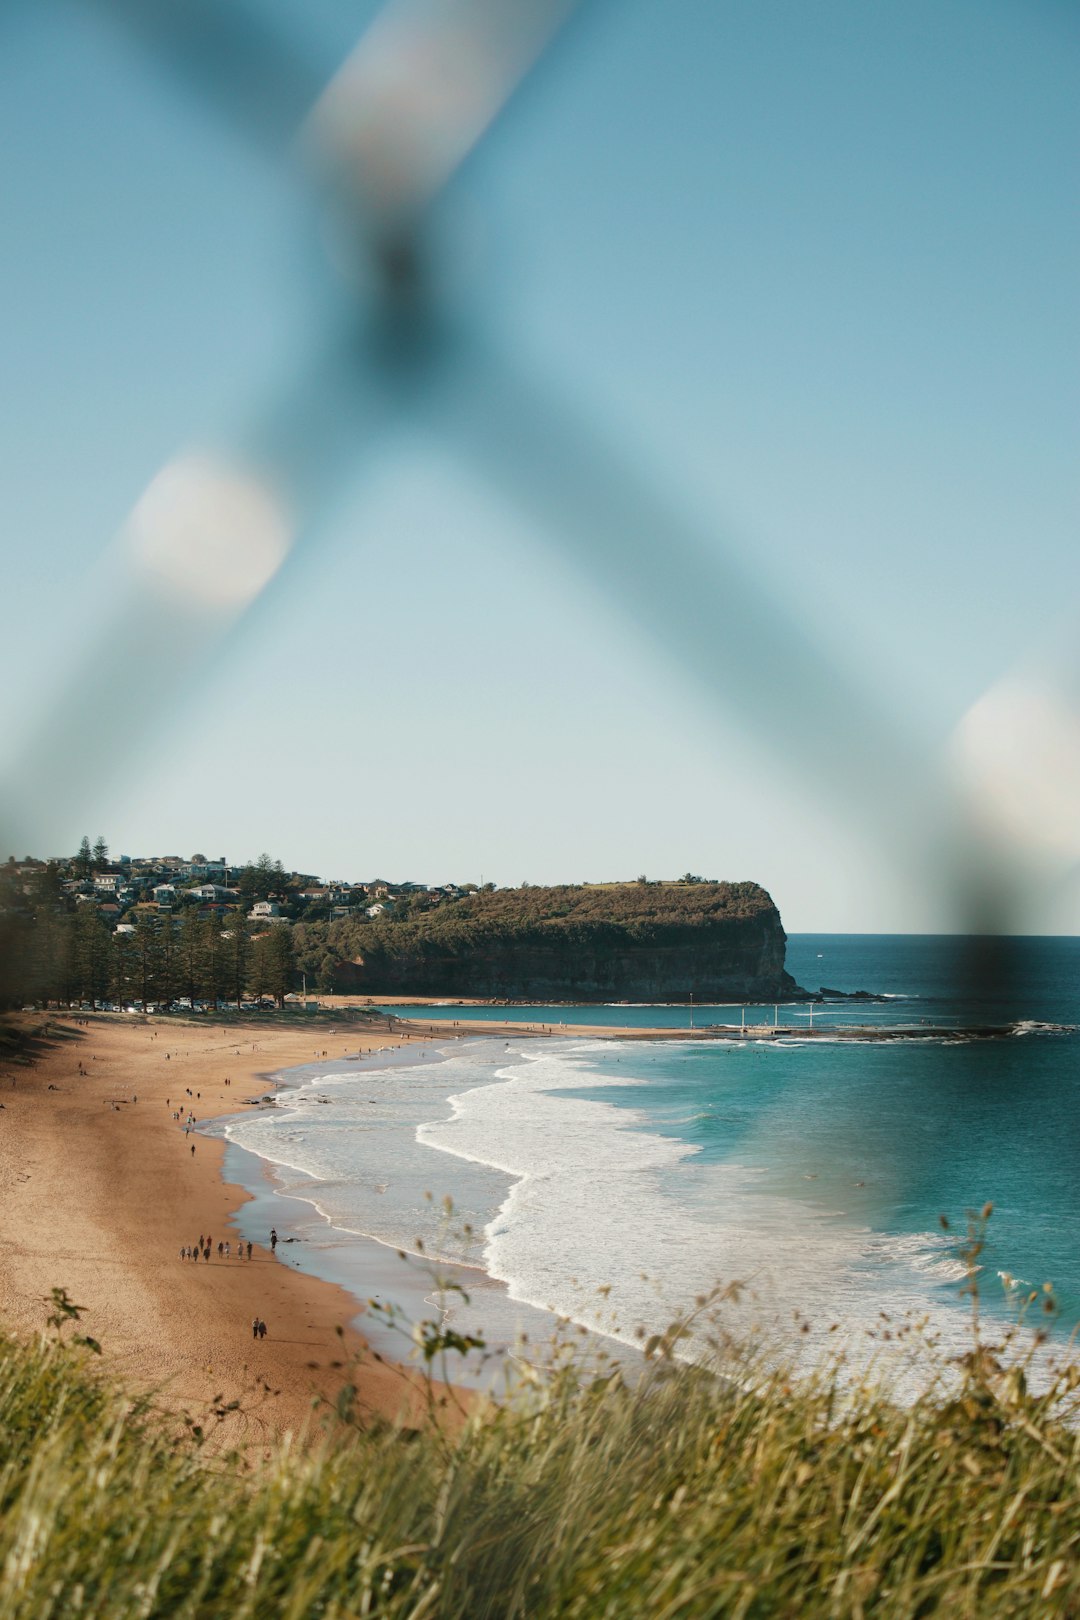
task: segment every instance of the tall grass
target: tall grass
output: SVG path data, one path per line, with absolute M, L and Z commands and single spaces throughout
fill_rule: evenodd
M 946 1387 L 928 1349 L 925 1393 L 902 1405 L 871 1381 L 851 1382 L 834 1366 L 800 1378 L 744 1362 L 720 1378 L 675 1362 L 662 1342 L 645 1378 L 633 1384 L 565 1362 L 534 1378 L 511 1400 L 479 1409 L 458 1427 L 434 1422 L 417 1434 L 340 1422 L 317 1444 L 282 1445 L 257 1468 L 210 1453 L 198 1438 L 108 1383 L 88 1346 L 62 1342 L 59 1331 L 30 1345 L 0 1340 L 0 1620 L 161 1617 L 177 1620 L 355 1620 L 362 1616 L 474 1620 L 747 1616 L 1077 1615 L 1080 1611 L 1080 1445 L 1075 1420 L 1076 1368 L 1059 1365 L 1037 1396 L 1029 1391 L 1021 1339 L 997 1353 L 977 1336 Z

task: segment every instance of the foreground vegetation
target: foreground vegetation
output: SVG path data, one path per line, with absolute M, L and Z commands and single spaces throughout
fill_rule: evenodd
M 344 1402 L 333 1435 L 312 1446 L 283 1446 L 256 1467 L 211 1453 L 197 1432 L 132 1401 L 94 1373 L 92 1347 L 51 1339 L 29 1347 L 0 1340 L 0 1620 L 77 1616 L 355 1620 L 359 1615 L 472 1620 L 747 1616 L 1073 1615 L 1080 1611 L 1080 1452 L 1073 1403 L 1076 1370 L 1060 1369 L 1051 1390 L 1033 1398 L 1015 1347 L 1004 1363 L 977 1343 L 945 1392 L 929 1359 L 926 1394 L 907 1406 L 824 1373 L 796 1382 L 779 1372 L 717 1379 L 672 1362 L 670 1341 L 654 1347 L 653 1373 L 636 1387 L 562 1364 L 500 1408 L 481 1411 L 451 1433 L 443 1421 L 416 1435 L 353 1428 Z

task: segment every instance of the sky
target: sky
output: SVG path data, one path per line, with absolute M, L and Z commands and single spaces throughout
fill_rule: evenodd
M 532 883 L 682 874 L 761 881 L 791 930 L 928 931 L 957 925 L 933 845 L 943 771 L 973 713 L 1000 746 L 1004 708 L 986 702 L 1020 671 L 1054 683 L 1054 726 L 1020 725 L 1007 760 L 1011 778 L 1042 785 L 1026 821 L 1071 818 L 1080 548 L 1077 544 L 1078 14 L 1064 3 L 943 0 L 621 0 L 585 6 L 441 200 L 432 224 L 436 278 L 466 337 L 448 377 L 376 434 L 351 395 L 310 430 L 345 442 L 282 567 L 244 613 L 196 624 L 133 583 L 121 533 L 147 485 L 181 451 L 247 446 L 317 353 L 336 353 L 350 293 L 333 268 L 332 225 L 301 166 L 213 107 L 101 7 L 38 1 L 6 8 L 0 31 L 1 257 L 0 526 L 5 556 L 0 837 L 16 854 L 66 852 L 102 832 L 115 852 L 273 856 L 327 878 Z M 263 0 L 259 8 L 317 85 L 335 72 L 378 8 L 339 0 Z M 1080 931 L 1079 852 L 1065 836 L 1037 866 L 1024 928 Z M 492 353 L 515 383 L 495 395 L 477 365 Z M 576 457 L 615 505 L 603 521 Z

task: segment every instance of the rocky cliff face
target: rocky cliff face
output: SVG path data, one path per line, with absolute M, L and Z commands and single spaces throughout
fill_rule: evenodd
M 642 1000 L 761 1001 L 790 998 L 802 993 L 784 967 L 786 939 L 778 911 L 767 893 L 756 885 L 701 885 L 682 893 L 656 895 L 658 889 L 677 890 L 678 885 L 614 886 L 605 892 L 562 890 L 502 891 L 499 906 L 480 895 L 456 927 L 426 928 L 410 923 L 385 926 L 357 940 L 361 949 L 334 974 L 341 988 L 386 996 L 406 994 L 564 1001 Z M 565 896 L 585 892 L 587 904 L 566 903 Z M 508 894 L 527 896 L 514 910 L 503 897 Z

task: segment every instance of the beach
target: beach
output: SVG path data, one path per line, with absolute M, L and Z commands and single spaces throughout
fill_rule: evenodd
M 346 1380 L 355 1384 L 360 1415 L 416 1418 L 421 1408 L 416 1381 L 391 1365 L 363 1355 L 356 1298 L 332 1284 L 303 1274 L 270 1252 L 268 1232 L 249 1260 L 236 1258 L 238 1235 L 231 1216 L 248 1195 L 222 1179 L 223 1143 L 184 1131 L 172 1112 L 191 1109 L 199 1123 L 242 1108 L 246 1100 L 267 1094 L 271 1073 L 321 1057 L 400 1044 L 402 1037 L 360 1026 L 246 1022 L 92 1014 L 37 1016 L 22 1018 L 26 1027 L 50 1032 L 37 1043 L 33 1066 L 8 1059 L 0 1062 L 0 1192 L 4 1213 L 0 1266 L 0 1323 L 6 1330 L 33 1335 L 46 1327 L 52 1288 L 63 1288 L 82 1311 L 77 1330 L 100 1342 L 104 1363 L 133 1389 L 150 1390 L 168 1413 L 187 1414 L 223 1445 L 250 1447 L 312 1424 L 315 1398 L 333 1401 Z M 202 1235 L 212 1238 L 211 1261 L 180 1260 L 180 1251 Z M 253 1318 L 267 1322 L 266 1338 L 253 1339 Z M 236 1400 L 240 1407 L 220 1419 L 213 1411 Z M 217 1244 L 229 1240 L 233 1257 L 218 1257 Z
M 844 983 L 881 985 L 888 1000 L 858 1010 L 860 1029 L 781 1029 L 781 1038 L 744 1039 L 715 1025 L 688 1039 L 685 1007 L 489 1007 L 482 1022 L 447 1002 L 401 1008 L 401 1020 L 343 1001 L 312 1015 L 58 1016 L 33 1068 L 0 1059 L 0 1193 L 6 1218 L 0 1257 L 0 1322 L 22 1333 L 42 1330 L 55 1286 L 86 1309 L 79 1329 L 101 1342 L 107 1362 L 134 1385 L 201 1422 L 217 1397 L 243 1403 L 222 1432 L 246 1445 L 310 1421 L 313 1396 L 334 1400 L 363 1341 L 353 1324 L 369 1296 L 402 1306 L 412 1321 L 433 1314 L 427 1259 L 454 1269 L 472 1304 L 451 1303 L 449 1320 L 499 1352 L 523 1325 L 535 1344 L 557 1316 L 626 1344 L 661 1329 L 714 1284 L 753 1279 L 745 1312 L 772 1334 L 801 1311 L 800 1348 L 832 1344 L 833 1323 L 867 1334 L 883 1310 L 898 1318 L 930 1313 L 949 1345 L 964 1343 L 967 1311 L 954 1293 L 963 1271 L 937 1216 L 946 1211 L 961 1232 L 964 1206 L 995 1202 L 984 1309 L 1001 1313 L 997 1273 L 1055 1280 L 1064 1322 L 1080 1317 L 1073 1183 L 1059 1145 L 1076 1029 L 1074 956 L 1061 943 L 1030 944 L 1030 974 L 1008 1006 L 952 1000 L 938 942 L 812 938 L 797 947 Z M 368 1355 L 357 1377 L 361 1413 L 395 1416 L 408 1389 L 399 1370 Z M 217 1242 L 237 1243 L 239 1225 L 257 1243 L 251 1263 L 217 1258 Z M 214 1239 L 210 1263 L 179 1260 L 201 1233 Z M 380 1324 L 372 1345 L 390 1358 L 406 1343 Z M 191 1106 L 200 1127 L 187 1138 L 171 1114 Z M 274 1107 L 247 1107 L 282 1076 Z M 454 1199 L 453 1230 L 439 1230 L 443 1197 Z M 283 1238 L 275 1260 L 265 1245 L 273 1218 Z M 255 1316 L 267 1320 L 267 1339 L 251 1340 Z M 958 1108 L 966 1130 L 949 1149 Z M 972 1040 L 978 1018 L 994 1040 Z

